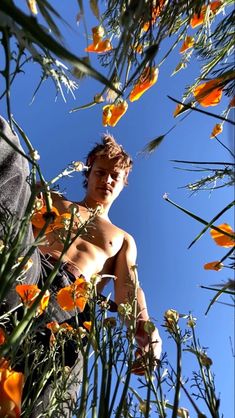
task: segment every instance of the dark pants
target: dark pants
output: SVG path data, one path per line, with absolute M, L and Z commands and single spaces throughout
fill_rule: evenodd
M 7 214 L 12 216 L 16 222 L 15 226 L 14 235 L 16 236 L 21 225 L 17 223 L 24 215 L 30 195 L 30 187 L 27 180 L 29 175 L 28 161 L 21 155 L 14 150 L 1 136 L 1 132 L 19 149 L 23 152 L 17 135 L 13 133 L 5 120 L 0 116 L 0 239 L 4 238 L 4 221 L 7 208 Z M 67 417 L 72 416 L 68 409 L 68 404 L 72 405 L 75 401 L 82 373 L 82 358 L 81 354 L 76 353 L 73 344 L 68 343 L 67 352 L 65 357 L 65 361 L 71 370 L 69 379 L 73 382 L 68 391 L 68 402 L 61 406 L 63 412 L 55 413 L 49 416 L 58 417 Z M 51 294 L 49 307 L 46 314 L 51 321 L 57 321 L 58 323 L 67 322 L 73 323 L 74 319 L 73 312 L 62 311 L 59 307 L 56 301 L 56 292 L 62 287 L 69 285 L 75 278 L 65 270 L 65 266 L 63 264 L 50 289 Z M 36 249 L 32 255 L 33 263 L 32 267 L 26 274 L 25 282 L 28 284 L 38 284 L 39 288 L 45 281 L 53 267 L 40 252 Z M 54 389 L 54 382 L 50 381 L 45 386 L 40 397 L 29 418 L 35 418 L 40 416 L 50 403 L 51 394 Z M 19 304 L 19 300 L 14 288 L 15 288 L 15 283 L 6 296 L 4 303 L 0 308 L 4 309 L 6 312 Z M 31 224 L 30 223 L 22 245 L 22 255 L 26 253 L 33 241 L 33 237 Z M 89 320 L 89 314 L 87 312 L 79 317 L 80 321 L 85 320 Z M 48 349 L 48 338 L 42 343 L 45 343 L 45 350 Z M 24 389 L 27 390 L 27 383 Z

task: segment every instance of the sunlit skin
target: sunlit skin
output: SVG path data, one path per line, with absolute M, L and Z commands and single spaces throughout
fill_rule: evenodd
M 105 274 L 110 274 L 116 276 L 116 280 L 114 280 L 115 302 L 118 304 L 127 302 L 134 298 L 136 276 L 131 268 L 136 264 L 137 251 L 135 242 L 132 236 L 112 223 L 109 217 L 109 211 L 113 203 L 124 188 L 128 173 L 123 169 L 118 168 L 113 161 L 106 158 L 96 158 L 90 170 L 88 177 L 88 183 L 85 196 L 81 202 L 73 202 L 69 201 L 57 194 L 53 193 L 53 205 L 58 209 L 59 213 L 68 212 L 71 204 L 76 203 L 83 221 L 89 218 L 90 213 L 87 207 L 95 209 L 99 203 L 103 208 L 102 213 L 96 216 L 89 227 L 87 233 L 77 238 L 66 252 L 63 259 L 74 264 L 88 280 L 94 273 Z M 144 293 L 137 282 L 138 325 L 137 328 L 136 340 L 138 345 L 141 350 L 148 351 L 150 338 L 143 328 L 145 321 L 149 319 Z M 63 246 L 59 241 L 57 231 L 47 234 L 47 245 L 39 247 L 44 254 L 49 253 L 56 258 L 60 256 Z M 161 339 L 156 329 L 151 336 L 153 350 L 155 359 L 159 359 L 161 351 Z M 103 279 L 98 285 L 98 292 L 102 291 L 110 279 Z M 138 374 L 142 372 L 139 368 Z

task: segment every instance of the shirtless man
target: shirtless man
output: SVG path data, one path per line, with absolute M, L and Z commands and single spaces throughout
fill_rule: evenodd
M 87 234 L 78 237 L 73 243 L 63 257 L 63 261 L 67 264 L 68 270 L 74 267 L 88 279 L 95 273 L 113 275 L 117 278 L 114 282 L 115 298 L 116 305 L 132 301 L 134 297 L 136 276 L 132 268 L 136 263 L 137 250 L 135 242 L 132 236 L 112 223 L 109 218 L 109 211 L 112 204 L 119 195 L 127 183 L 127 178 L 132 165 L 131 159 L 126 153 L 121 146 L 117 144 L 111 135 L 104 135 L 102 144 L 98 144 L 88 155 L 86 164 L 89 168 L 84 183 L 86 190 L 85 198 L 77 204 L 82 221 L 88 220 L 92 209 L 93 211 L 98 205 L 102 205 L 102 212 L 95 217 Z M 141 352 L 148 351 L 150 339 L 155 358 L 159 359 L 161 351 L 161 340 L 156 327 L 151 337 L 144 331 L 144 324 L 149 318 L 144 293 L 137 282 L 137 310 L 138 316 L 137 325 L 136 340 Z M 59 258 L 63 247 L 52 231 L 47 237 L 47 245 L 39 247 L 43 254 L 49 254 L 55 259 Z M 58 194 L 53 194 L 53 205 L 58 209 L 59 213 L 69 212 L 69 208 L 73 202 L 66 200 Z M 109 279 L 103 279 L 98 285 L 98 292 L 101 292 Z M 137 373 L 141 373 L 140 368 Z
M 117 305 L 133 300 L 135 294 L 136 278 L 132 268 L 136 263 L 136 246 L 133 237 L 113 224 L 108 217 L 110 207 L 118 196 L 127 182 L 127 178 L 132 165 L 131 159 L 110 135 L 105 135 L 102 143 L 97 145 L 88 155 L 86 164 L 89 168 L 84 183 L 86 190 L 84 199 L 80 202 L 76 202 L 81 217 L 83 221 L 89 218 L 91 210 L 101 205 L 103 209 L 101 214 L 97 214 L 86 234 L 78 237 L 63 256 L 63 270 L 69 274 L 65 280 L 62 273 L 63 284 L 58 285 L 59 279 L 55 278 L 55 285 L 63 287 L 67 285 L 66 280 L 72 280 L 82 273 L 88 281 L 94 273 L 115 275 L 116 279 L 114 280 L 115 300 Z M 3 150 L 0 165 L 1 171 L 7 168 L 5 177 L 0 182 L 0 195 L 2 203 L 8 206 L 12 212 L 19 213 L 26 204 L 30 193 L 24 189 L 29 188 L 26 179 L 29 172 L 24 168 L 27 161 L 18 154 L 1 139 L 1 146 Z M 161 340 L 156 327 L 150 336 L 144 329 L 144 325 L 149 318 L 144 293 L 137 282 L 137 325 L 135 338 L 141 355 L 150 350 L 150 344 L 155 360 L 159 359 L 161 352 Z M 42 266 L 45 260 L 53 265 L 60 256 L 64 245 L 58 240 L 55 233 L 51 232 L 47 237 L 47 244 L 40 246 Z M 73 203 L 56 193 L 52 193 L 53 205 L 58 209 L 59 213 L 69 212 L 69 206 Z M 5 136 L 20 147 L 17 136 L 13 135 L 3 118 L 0 118 L 0 127 Z M 55 310 L 53 320 L 58 319 L 60 323 L 67 320 L 66 312 L 60 310 L 57 319 Z M 97 292 L 101 292 L 108 280 L 102 278 Z M 140 374 L 144 372 L 142 364 L 138 364 L 133 370 Z M 37 260 L 34 260 L 33 269 L 37 268 Z M 48 395 L 44 400 L 46 405 L 49 399 Z M 37 410 L 36 414 L 32 413 L 31 417 L 37 417 Z M 30 232 L 27 244 L 30 242 Z M 9 167 L 8 161 L 13 162 Z M 35 277 L 32 271 L 30 276 Z M 13 188 L 15 192 L 12 197 Z M 65 317 L 60 317 L 61 313 Z

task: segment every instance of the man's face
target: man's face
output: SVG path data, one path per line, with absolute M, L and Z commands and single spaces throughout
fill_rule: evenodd
M 122 190 L 125 184 L 126 171 L 116 166 L 116 162 L 105 158 L 97 158 L 92 166 L 91 170 L 88 177 L 87 193 L 86 194 L 87 198 L 89 198 L 102 204 L 109 204 L 113 202 L 118 196 Z

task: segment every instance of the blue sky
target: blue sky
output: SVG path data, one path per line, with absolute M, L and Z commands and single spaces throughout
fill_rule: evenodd
M 164 312 L 171 307 L 184 314 L 191 312 L 197 319 L 196 331 L 202 346 L 207 347 L 208 355 L 212 358 L 217 392 L 221 397 L 221 410 L 226 418 L 232 416 L 233 407 L 232 400 L 234 395 L 233 356 L 230 340 L 233 336 L 233 308 L 220 304 L 215 304 L 205 318 L 205 312 L 214 293 L 200 288 L 199 284 L 207 286 L 227 281 L 231 276 L 231 270 L 225 269 L 219 272 L 203 270 L 204 263 L 220 259 L 228 249 L 216 246 L 207 232 L 189 251 L 186 247 L 204 227 L 162 199 L 166 191 L 172 200 L 208 221 L 233 199 L 233 191 L 227 187 L 212 192 L 202 191 L 192 196 L 183 186 L 199 178 L 204 174 L 179 170 L 174 167 L 178 165 L 170 161 L 174 159 L 200 161 L 222 161 L 231 162 L 231 157 L 221 145 L 209 138 L 213 127 L 218 121 L 195 112 L 191 113 L 184 121 L 172 118 L 175 104 L 167 98 L 167 94 L 180 100 L 185 86 L 192 82 L 198 70 L 198 62 L 192 62 L 187 69 L 171 77 L 171 74 L 180 60 L 178 47 L 171 58 L 161 67 L 157 83 L 136 102 L 130 103 L 128 111 L 115 128 L 108 129 L 133 157 L 134 167 L 129 179 L 129 183 L 110 211 L 112 222 L 134 235 L 138 249 L 138 266 L 139 278 L 145 292 L 151 317 L 155 319 L 163 340 L 163 347 L 173 364 L 175 360 L 175 349 L 173 341 L 169 340 L 162 326 Z M 103 86 L 87 77 L 82 81 L 76 93 L 76 100 L 66 94 L 67 104 L 59 97 L 55 102 L 55 89 L 50 81 L 45 81 L 32 104 L 30 104 L 33 92 L 39 81 L 40 73 L 36 64 L 27 66 L 25 74 L 20 74 L 13 87 L 11 97 L 14 117 L 24 130 L 41 156 L 41 168 L 48 181 L 74 160 L 83 160 L 89 150 L 107 129 L 102 126 L 102 105 L 70 114 L 68 110 L 91 101 L 96 93 L 100 92 Z M 82 26 L 76 27 L 76 1 L 69 7 L 61 6 L 62 17 L 69 19 L 75 31 L 66 33 L 67 43 L 78 56 L 84 56 L 84 38 Z M 82 177 L 78 174 L 59 183 L 69 199 L 79 201 L 83 196 Z M 166 138 L 155 152 L 147 157 L 139 153 L 149 141 L 168 131 L 177 122 L 176 128 Z M 183 371 L 184 377 L 190 377 L 196 362 L 190 353 L 184 353 Z M 224 131 L 219 138 L 227 147 L 232 145 L 232 128 L 225 125 Z M 217 224 L 226 222 L 233 225 L 233 212 L 225 213 Z M 225 97 L 220 105 L 209 110 L 219 114 L 229 102 Z M 89 32 L 96 23 L 94 18 L 90 16 L 87 22 Z M 90 57 L 92 65 L 100 69 L 96 54 Z M 228 296 L 220 301 L 231 302 Z M 181 323 L 183 330 L 186 324 L 182 319 Z

